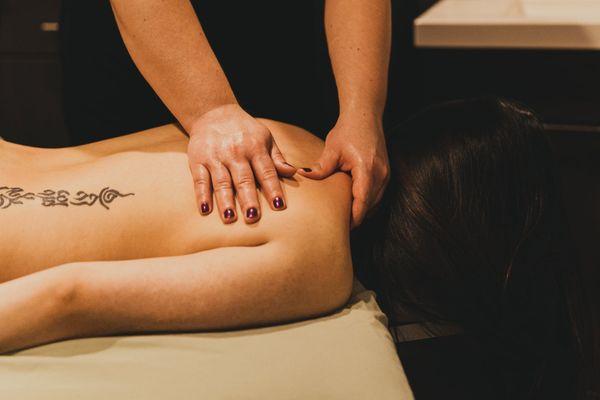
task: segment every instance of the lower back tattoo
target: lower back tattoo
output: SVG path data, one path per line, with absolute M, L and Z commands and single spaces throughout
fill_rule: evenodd
M 136 195 L 133 193 L 122 193 L 114 189 L 107 187 L 102 188 L 98 193 L 79 191 L 73 194 L 66 190 L 58 190 L 46 189 L 40 192 L 30 192 L 18 187 L 14 187 L 0 186 L 0 209 L 5 209 L 11 206 L 24 204 L 24 201 L 34 201 L 41 198 L 41 205 L 47 207 L 92 206 L 97 204 L 109 211 L 109 204 L 118 198 Z

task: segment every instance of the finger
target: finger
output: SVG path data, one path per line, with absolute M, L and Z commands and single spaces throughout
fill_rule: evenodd
M 323 152 L 317 164 L 311 167 L 304 167 L 299 169 L 298 173 L 306 177 L 313 179 L 323 179 L 329 176 L 334 173 L 338 166 L 339 159 L 339 155 L 337 152 L 329 150 L 326 148 Z
M 190 165 L 190 170 L 193 178 L 195 195 L 198 207 L 202 215 L 208 215 L 212 210 L 212 200 L 211 179 L 207 168 L 201 164 Z
M 260 209 L 257 190 L 253 172 L 248 162 L 241 162 L 229 166 L 229 170 L 236 190 L 237 199 L 240 205 L 241 210 L 244 216 L 246 223 L 252 223 L 257 222 L 260 218 Z
M 378 204 L 381 200 L 384 194 L 391 177 L 389 166 L 386 163 L 386 167 L 384 168 L 382 173 L 383 177 L 378 191 L 377 194 L 374 199 L 373 204 L 374 205 Z
M 286 208 L 286 203 L 280 181 L 279 182 L 278 173 L 272 160 L 268 153 L 264 153 L 255 157 L 252 161 L 252 166 L 255 176 L 259 182 L 262 189 L 270 205 L 273 210 L 282 210 Z
M 221 163 L 215 163 L 209 166 L 209 172 L 211 176 L 212 184 L 214 193 L 221 219 L 225 223 L 231 223 L 237 221 L 237 216 L 235 210 L 235 205 L 232 182 L 230 174 L 227 168 Z
M 377 188 L 377 193 L 372 202 L 369 206 L 372 207 L 379 203 L 381 200 L 385 192 L 387 185 L 389 181 L 389 174 L 387 174 L 384 178 L 382 182 L 380 184 L 378 190 Z
M 374 206 L 380 202 L 382 198 L 386 188 L 386 184 L 382 184 L 381 188 L 378 190 L 377 194 L 374 199 L 371 205 L 369 206 Z
M 373 199 L 371 203 L 367 205 L 367 210 L 366 212 L 363 220 L 369 218 L 370 215 L 374 213 L 378 205 L 382 199 L 386 189 L 386 185 L 384 183 L 380 189 L 379 189 L 377 194 Z
M 356 227 L 361 224 L 368 209 L 372 180 L 368 173 L 361 169 L 355 168 L 352 172 L 352 193 L 353 197 L 352 210 L 352 227 Z
M 287 163 L 283 155 L 276 144 L 273 140 L 273 144 L 271 150 L 271 157 L 277 171 L 280 176 L 289 177 L 293 176 L 296 172 L 297 168 L 292 165 Z

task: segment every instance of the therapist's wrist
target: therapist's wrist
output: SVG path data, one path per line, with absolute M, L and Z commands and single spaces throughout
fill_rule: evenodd
M 382 112 L 378 110 L 372 108 L 366 107 L 358 107 L 354 108 L 347 108 L 340 112 L 338 116 L 337 123 L 340 124 L 354 124 L 367 125 L 382 126 L 383 120 Z
M 352 101 L 348 100 L 340 103 L 339 108 L 339 119 L 347 120 L 356 119 L 360 119 L 374 121 L 381 121 L 383 117 L 384 106 L 381 102 L 371 101 Z
M 200 127 L 204 126 L 208 121 L 223 120 L 233 115 L 237 115 L 241 112 L 245 112 L 240 105 L 235 101 L 230 102 L 220 103 L 207 109 L 197 116 L 195 119 L 190 122 L 189 126 L 183 126 L 191 137 L 201 132 Z

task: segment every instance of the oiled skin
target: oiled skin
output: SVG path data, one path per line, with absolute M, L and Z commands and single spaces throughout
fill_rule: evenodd
M 0 141 L 0 186 L 17 187 L 35 193 L 48 189 L 69 191 L 71 196 L 80 190 L 95 194 L 106 186 L 131 196 L 117 198 L 109 204 L 109 211 L 97 203 L 92 206 L 43 206 L 41 199 L 27 200 L 0 210 L 2 237 L 0 244 L 0 283 L 9 280 L 61 264 L 83 261 L 122 260 L 188 254 L 215 248 L 237 246 L 254 246 L 266 243 L 275 238 L 290 237 L 290 245 L 303 246 L 303 239 L 314 235 L 326 235 L 337 244 L 335 251 L 349 256 L 350 178 L 346 174 L 338 173 L 323 181 L 313 181 L 297 175 L 282 181 L 287 200 L 287 210 L 273 211 L 264 197 L 260 197 L 262 218 L 258 223 L 249 225 L 242 218 L 238 207 L 238 221 L 224 226 L 215 209 L 209 216 L 202 216 L 196 207 L 191 175 L 188 168 L 186 150 L 188 139 L 176 125 L 168 125 L 114 139 L 65 149 L 38 149 Z M 268 120 L 261 120 L 270 130 L 289 163 L 299 167 L 311 165 L 320 155 L 324 144 L 320 139 L 297 127 Z

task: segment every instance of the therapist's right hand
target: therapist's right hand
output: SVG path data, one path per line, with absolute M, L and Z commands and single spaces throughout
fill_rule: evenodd
M 227 104 L 208 111 L 195 122 L 189 131 L 188 158 L 199 210 L 205 216 L 213 211 L 213 191 L 220 217 L 224 223 L 235 222 L 238 217 L 235 203 L 236 197 L 246 223 L 254 223 L 260 219 L 261 213 L 257 185 L 261 188 L 271 208 L 276 211 L 286 209 L 286 201 L 278 176 L 291 177 L 296 172 L 296 168 L 286 162 L 268 128 L 246 112 L 237 104 Z

